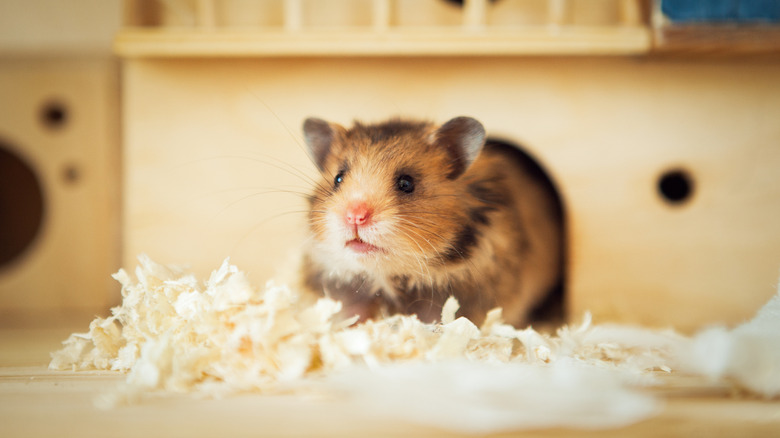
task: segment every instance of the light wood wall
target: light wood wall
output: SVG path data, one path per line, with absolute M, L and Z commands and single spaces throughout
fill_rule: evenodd
M 737 323 L 748 317 L 774 293 L 780 266 L 780 123 L 780 62 L 768 60 L 611 58 L 443 58 L 129 59 L 124 64 L 125 265 L 133 265 L 136 253 L 145 252 L 164 262 L 188 263 L 204 274 L 228 255 L 258 283 L 273 275 L 302 237 L 304 204 L 299 193 L 305 193 L 315 172 L 302 147 L 298 126 L 310 114 L 346 124 L 355 118 L 371 122 L 398 114 L 442 121 L 466 114 L 480 119 L 491 134 L 523 144 L 538 159 L 558 185 L 567 211 L 569 237 L 568 300 L 570 315 L 575 320 L 590 309 L 598 321 L 621 321 L 689 330 L 716 322 Z M 689 203 L 671 206 L 657 194 L 657 180 L 664 171 L 685 168 L 694 179 L 695 191 Z

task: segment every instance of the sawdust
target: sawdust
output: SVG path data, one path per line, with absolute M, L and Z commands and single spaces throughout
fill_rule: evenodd
M 751 326 L 731 332 L 723 328 L 690 339 L 673 332 L 593 324 L 588 314 L 581 324 L 561 327 L 555 334 L 540 333 L 532 328 L 518 329 L 502 322 L 500 308 L 489 312 L 481 328 L 457 314 L 458 304 L 452 297 L 444 307 L 441 323 L 427 324 L 412 316 L 399 315 L 359 324 L 338 316 L 342 304 L 327 298 L 315 298 L 287 285 L 270 282 L 261 288 L 253 286 L 245 274 L 227 260 L 203 282 L 183 268 L 160 265 L 142 255 L 134 275 L 122 270 L 113 276 L 122 284 L 122 304 L 112 309 L 110 317 L 94 319 L 87 333 L 71 334 L 60 351 L 53 353 L 50 369 L 113 370 L 128 374 L 124 385 L 102 401 L 109 407 L 153 392 L 184 392 L 217 397 L 246 392 L 270 394 L 319 391 L 348 394 L 377 409 L 442 426 L 478 432 L 545 426 L 610 427 L 647 417 L 657 410 L 657 400 L 637 388 L 658 383 L 657 375 L 678 370 L 706 375 L 713 379 L 744 376 L 745 386 L 769 397 L 780 393 L 777 353 L 764 353 L 759 362 L 733 359 L 732 351 L 744 358 L 769 345 L 780 345 L 775 331 L 764 329 L 780 320 L 776 314 L 765 317 L 762 327 Z M 716 364 L 706 355 L 711 351 L 721 351 Z

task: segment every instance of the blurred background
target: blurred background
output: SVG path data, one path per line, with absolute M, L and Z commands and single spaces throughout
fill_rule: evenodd
M 112 41 L 121 27 L 121 1 L 79 0 L 68 2 L 50 0 L 2 0 L 0 4 L 0 185 L 0 326 L 59 324 L 73 317 L 85 317 L 106 311 L 107 306 L 118 301 L 118 289 L 109 275 L 120 265 L 120 216 L 121 208 L 119 62 L 112 49 Z
M 304 236 L 304 198 L 316 173 L 301 143 L 300 123 L 310 115 L 349 125 L 353 119 L 375 121 L 398 115 L 442 121 L 466 114 L 481 120 L 491 135 L 517 145 L 534 157 L 556 185 L 567 215 L 568 262 L 565 294 L 569 317 L 577 321 L 589 309 L 598 321 L 627 322 L 689 331 L 714 323 L 736 324 L 749 317 L 776 291 L 780 262 L 780 1 L 765 0 L 124 0 L 1 0 L 0 13 L 0 326 L 31 326 L 103 314 L 121 298 L 111 274 L 121 267 L 133 269 L 138 254 L 146 253 L 158 262 L 186 265 L 205 276 L 228 256 L 259 285 L 291 263 Z

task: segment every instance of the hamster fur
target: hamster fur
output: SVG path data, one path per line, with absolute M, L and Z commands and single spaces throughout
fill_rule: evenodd
M 562 280 L 562 213 L 550 186 L 543 184 L 513 147 L 485 141 L 485 129 L 475 118 L 457 117 L 440 126 L 424 121 L 394 119 L 378 124 L 355 123 L 351 128 L 309 117 L 303 125 L 304 137 L 322 177 L 311 195 L 308 219 L 310 235 L 303 262 L 303 280 L 308 288 L 343 302 L 345 316 L 357 314 L 363 320 L 397 313 L 414 314 L 428 323 L 439 318 L 444 301 L 452 294 L 461 304 L 459 313 L 480 324 L 488 310 L 502 306 L 505 321 L 516 326 L 528 323 L 530 314 Z

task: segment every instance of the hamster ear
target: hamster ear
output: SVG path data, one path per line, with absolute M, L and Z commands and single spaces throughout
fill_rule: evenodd
M 452 158 L 453 166 L 452 170 L 447 178 L 454 179 L 463 174 L 478 156 L 485 142 L 485 131 L 483 125 L 478 121 L 469 117 L 457 117 L 447 122 L 438 129 L 435 134 L 435 142 L 446 149 Z
M 303 124 L 303 129 L 304 139 L 311 152 L 316 164 L 320 170 L 324 170 L 324 163 L 331 150 L 331 148 L 335 135 L 334 129 L 327 121 L 317 118 L 307 118 Z

